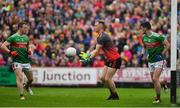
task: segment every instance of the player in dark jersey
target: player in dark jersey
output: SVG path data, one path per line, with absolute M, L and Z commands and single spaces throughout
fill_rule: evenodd
M 151 74 L 151 78 L 153 82 L 156 94 L 156 99 L 152 102 L 155 103 L 160 103 L 161 100 L 160 97 L 161 84 L 160 83 L 159 78 L 164 68 L 166 63 L 165 56 L 165 55 L 169 49 L 169 42 L 163 36 L 151 31 L 151 24 L 149 22 L 145 22 L 141 24 L 142 29 L 144 33 L 143 34 L 142 40 L 145 48 L 147 51 L 149 55 L 148 56 L 148 66 Z
M 33 95 L 33 93 L 30 87 L 31 84 L 33 80 L 33 77 L 31 69 L 30 60 L 29 55 L 31 55 L 31 52 L 29 48 L 29 39 L 26 35 L 27 31 L 28 33 L 29 27 L 23 22 L 18 24 L 18 29 L 17 33 L 16 33 L 9 37 L 7 39 L 1 46 L 1 50 L 2 48 L 5 52 L 9 53 L 13 60 L 12 67 L 16 75 L 17 88 L 19 89 L 20 95 L 20 99 L 23 100 L 25 99 L 24 95 L 23 80 L 23 72 L 24 72 L 28 79 L 28 81 L 25 86 L 25 89 L 31 94 L 29 95 Z M 7 46 L 10 46 L 10 48 L 9 50 Z
M 104 67 L 103 69 L 103 73 L 101 79 L 109 89 L 110 93 L 110 96 L 106 99 L 109 100 L 118 100 L 119 98 L 118 94 L 117 93 L 115 84 L 113 80 L 113 77 L 117 70 L 118 69 L 119 69 L 121 65 L 121 61 L 120 54 L 119 54 L 117 49 L 114 45 L 113 42 L 110 37 L 105 31 L 104 33 L 105 25 L 104 21 L 100 20 L 99 20 L 95 22 L 95 26 L 94 31 L 98 33 L 100 35 L 97 38 L 97 42 L 95 50 L 94 50 L 90 53 L 86 53 L 82 52 L 80 55 L 81 59 L 81 62 L 86 63 L 90 62 L 99 52 L 101 50 L 103 51 L 106 58 L 106 62 Z

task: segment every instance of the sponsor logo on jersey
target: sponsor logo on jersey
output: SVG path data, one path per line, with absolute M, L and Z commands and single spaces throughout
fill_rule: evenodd
M 147 49 L 148 48 L 152 48 L 160 46 L 160 42 L 146 43 L 148 42 L 144 43 Z
M 15 42 L 17 43 L 13 43 L 12 46 L 12 47 L 19 48 L 27 48 L 27 43 L 21 42 Z

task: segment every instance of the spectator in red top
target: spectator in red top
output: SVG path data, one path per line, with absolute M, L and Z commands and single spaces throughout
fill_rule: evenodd
M 93 67 L 103 67 L 105 63 L 101 56 L 97 56 L 96 58 L 95 56 L 95 59 L 93 63 Z
M 127 62 L 131 60 L 132 58 L 132 54 L 129 49 L 129 46 L 127 45 L 125 45 L 123 49 L 125 50 L 123 51 L 121 57 L 122 55 L 122 59 L 123 57 Z
M 2 55 L 0 53 L 0 66 L 6 65 L 4 64 L 6 63 Z
M 67 67 L 81 67 L 82 66 L 81 62 L 80 62 L 78 57 L 68 57 L 69 59 L 67 62 Z

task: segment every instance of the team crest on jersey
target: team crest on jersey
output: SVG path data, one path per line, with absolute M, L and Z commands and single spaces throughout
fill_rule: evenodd
M 18 39 L 16 39 L 16 41 L 21 41 Z
M 148 42 L 151 42 L 151 39 L 148 39 Z

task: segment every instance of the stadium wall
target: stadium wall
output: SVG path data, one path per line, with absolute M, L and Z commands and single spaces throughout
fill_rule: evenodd
M 34 85 L 47 86 L 96 86 L 103 83 L 100 81 L 100 77 L 102 73 L 102 68 L 50 68 L 44 67 L 46 68 L 33 68 L 34 81 L 33 83 Z M 147 68 L 125 68 L 117 71 L 114 77 L 114 81 L 118 84 L 131 83 L 133 84 L 134 83 L 144 84 L 151 83 L 150 73 L 149 72 Z M 9 71 L 8 68 L 9 67 L 1 67 L 0 70 L 0 85 L 16 85 L 14 73 Z M 165 80 L 168 82 L 170 82 L 170 69 L 168 68 L 165 70 L 164 70 L 161 76 L 161 80 Z M 26 80 L 27 80 L 25 76 L 24 78 Z
M 97 85 L 98 82 L 101 83 L 100 78 L 100 77 L 102 73 L 102 68 L 33 68 L 34 78 L 35 79 L 34 84 L 49 85 L 87 85 Z M 151 83 L 150 73 L 149 72 L 147 68 L 126 68 L 118 70 L 114 77 L 114 81 L 117 83 Z M 170 70 L 169 68 L 165 70 L 164 70 L 161 76 L 161 80 L 165 80 L 168 82 L 170 82 Z
M 100 77 L 102 73 L 102 68 L 33 68 L 34 81 L 33 83 L 34 85 L 47 86 L 96 86 L 103 83 L 100 81 Z M 135 83 L 144 84 L 151 83 L 150 73 L 149 72 L 147 68 L 126 68 L 118 70 L 114 77 L 114 81 L 117 83 L 123 84 L 126 83 Z M 15 85 L 15 77 L 14 73 L 8 71 L 8 67 L 3 67 L 5 68 L 0 68 L 0 85 Z M 170 69 L 168 68 L 165 70 L 164 70 L 162 74 L 160 79 L 163 80 L 167 80 L 165 81 L 170 82 Z M 25 79 L 26 81 L 26 76 Z

